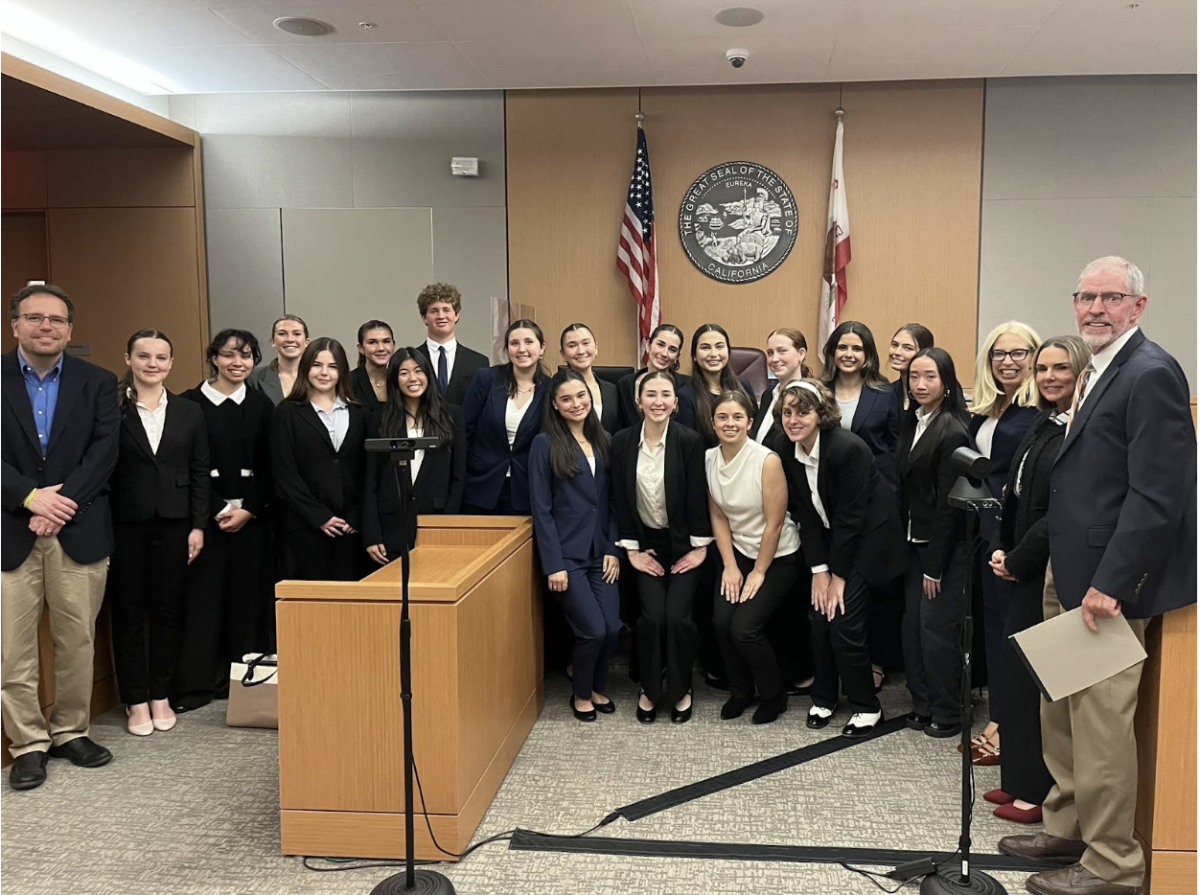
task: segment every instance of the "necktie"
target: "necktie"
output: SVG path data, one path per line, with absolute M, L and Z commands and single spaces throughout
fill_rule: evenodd
M 1083 402 L 1091 376 L 1096 372 L 1090 361 L 1080 377 L 1071 408 L 1067 431 L 1070 432 L 1070 427 L 1074 420 L 1079 408 Z
M 439 392 L 444 395 L 448 387 L 448 364 L 445 346 L 439 346 L 438 373 L 438 382 Z

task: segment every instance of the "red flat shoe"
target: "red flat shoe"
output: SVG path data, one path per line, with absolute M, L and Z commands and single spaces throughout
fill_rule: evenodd
M 997 807 L 993 812 L 994 816 L 1017 823 L 1028 824 L 1040 823 L 1044 817 L 1041 805 L 1036 805 L 1029 809 L 1021 809 L 1010 803 Z
M 1014 801 L 1014 797 L 999 789 L 995 789 L 985 793 L 983 797 L 987 802 L 997 805 L 1006 805 Z

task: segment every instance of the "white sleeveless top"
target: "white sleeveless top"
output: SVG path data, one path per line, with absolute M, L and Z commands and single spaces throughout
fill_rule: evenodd
M 723 461 L 720 446 L 706 450 L 706 477 L 710 495 L 726 516 L 730 525 L 733 543 L 738 552 L 751 559 L 757 558 L 766 522 L 763 506 L 762 476 L 765 459 L 774 452 L 755 441 L 749 439 L 729 464 Z M 785 512 L 785 518 L 774 557 L 786 556 L 795 553 L 800 547 L 798 530 L 790 515 Z

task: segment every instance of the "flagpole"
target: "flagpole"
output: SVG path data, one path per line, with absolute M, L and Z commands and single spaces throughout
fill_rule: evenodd
M 647 347 L 642 338 L 640 319 L 641 315 L 641 310 L 639 306 L 638 312 L 635 316 L 635 343 L 638 362 L 636 366 L 642 366 L 642 361 L 646 359 Z M 641 92 L 639 88 L 639 107 L 635 116 L 636 128 L 640 130 L 646 117 L 641 108 Z

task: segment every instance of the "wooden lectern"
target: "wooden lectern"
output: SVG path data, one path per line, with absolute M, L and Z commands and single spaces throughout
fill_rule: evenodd
M 466 847 L 543 707 L 542 622 L 529 517 L 422 516 L 412 561 L 410 591 L 413 649 L 414 755 L 433 831 L 442 848 L 459 853 Z M 404 785 L 399 661 L 400 569 L 396 561 L 358 582 L 280 582 L 277 589 L 281 843 L 283 854 L 381 858 L 404 857 Z M 417 793 L 416 858 L 447 860 L 434 846 L 420 812 Z

